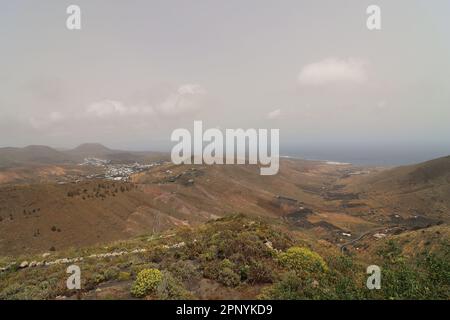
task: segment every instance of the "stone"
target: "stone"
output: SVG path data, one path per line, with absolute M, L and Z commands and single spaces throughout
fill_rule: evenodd
M 386 234 L 382 233 L 376 233 L 372 236 L 376 238 L 376 239 L 380 239 L 386 237 Z
M 264 243 L 269 249 L 273 250 L 273 245 L 271 241 L 268 241 Z
M 185 246 L 185 242 L 181 242 L 179 243 L 175 244 L 170 248 L 180 248 Z

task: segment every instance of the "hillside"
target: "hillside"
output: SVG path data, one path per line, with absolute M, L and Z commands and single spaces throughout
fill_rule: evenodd
M 450 156 L 440 158 L 414 165 L 398 167 L 386 171 L 368 179 L 367 183 L 375 187 L 381 188 L 389 186 L 393 189 L 405 189 L 410 188 L 411 191 L 427 187 L 446 185 L 450 185 Z
M 73 149 L 65 151 L 68 154 L 72 155 L 76 157 L 98 157 L 100 158 L 117 152 L 111 149 L 110 149 L 99 143 L 85 143 L 78 146 Z
M 180 298 L 229 299 L 271 298 L 276 299 L 393 299 L 418 298 L 448 299 L 449 257 L 448 157 L 421 164 L 391 169 L 358 167 L 295 159 L 281 159 L 279 175 L 261 176 L 257 165 L 208 166 L 204 165 L 177 165 L 162 161 L 130 176 L 127 180 L 114 181 L 103 178 L 81 179 L 86 175 L 98 174 L 103 168 L 89 165 L 77 166 L 67 164 L 13 168 L 2 171 L 4 183 L 0 183 L 0 298 L 82 298 L 86 299 L 121 298 L 176 299 Z M 65 288 L 65 265 L 77 262 L 83 269 L 83 292 L 76 296 Z M 366 266 L 375 263 L 388 272 L 382 276 L 389 282 L 379 291 L 369 291 L 365 288 Z M 149 273 L 162 280 L 156 291 L 140 292 L 139 279 Z M 80 148 L 85 151 L 105 150 L 96 144 Z M 46 281 L 43 290 L 34 279 Z M 21 177 L 20 183 L 12 183 L 14 175 Z M 311 259 L 317 261 L 312 265 L 304 264 Z
M 425 217 L 448 222 L 450 219 L 450 157 L 444 157 L 415 165 L 398 167 L 367 176 L 354 179 L 349 185 L 348 190 L 357 190 L 363 193 L 369 203 L 374 207 L 384 210 L 386 214 L 392 215 L 397 214 L 403 218 L 420 217 Z
M 132 175 L 129 182 L 96 179 L 69 183 L 41 182 L 17 185 L 7 184 L 0 187 L 0 254 L 43 251 L 52 248 L 59 250 L 74 246 L 83 246 L 123 239 L 145 233 L 158 232 L 176 226 L 194 226 L 230 213 L 240 213 L 262 218 L 271 223 L 295 230 L 306 236 L 329 242 L 338 247 L 363 235 L 368 237 L 380 231 L 387 234 L 396 232 L 398 228 L 405 230 L 424 228 L 448 221 L 448 210 L 446 206 L 448 185 L 443 184 L 420 190 L 420 194 L 396 192 L 392 183 L 383 184 L 382 177 L 392 178 L 394 174 L 383 171 L 375 170 L 369 174 L 349 176 L 351 172 L 359 172 L 360 168 L 349 166 L 338 166 L 316 161 L 282 159 L 279 174 L 274 176 L 260 176 L 258 167 L 249 165 L 217 166 L 175 165 L 168 163 L 153 167 L 144 172 Z M 439 216 L 429 209 L 438 207 L 443 211 Z M 69 168 L 62 167 L 62 175 L 69 173 Z M 444 202 L 433 201 L 440 194 Z M 398 177 L 406 177 L 409 173 L 397 173 Z M 434 192 L 431 196 L 425 192 Z
M 84 143 L 71 150 L 67 151 L 69 152 L 76 153 L 81 153 L 90 154 L 88 153 L 95 154 L 106 154 L 115 152 L 111 149 L 110 149 L 99 143 Z
M 318 228 L 331 237 L 342 228 L 358 228 L 371 225 L 356 218 L 348 219 L 335 227 L 330 224 L 323 228 L 319 222 L 326 218 L 315 214 L 324 210 L 320 197 L 305 191 L 296 181 L 301 181 L 310 188 L 314 187 L 318 189 L 330 182 L 336 174 L 334 167 L 305 161 L 285 161 L 279 175 L 270 177 L 259 176 L 257 166 L 190 166 L 166 164 L 133 176 L 131 182 L 117 182 L 96 180 L 65 184 L 45 183 L 0 186 L 0 253 L 33 252 L 54 247 L 58 249 L 127 238 L 141 233 L 166 229 L 175 225 L 194 225 L 222 216 L 231 212 L 240 212 L 272 220 L 277 223 L 304 224 L 307 229 Z M 52 232 L 53 226 L 62 231 Z M 316 222 L 307 221 L 315 216 Z
M 48 164 L 56 164 L 69 163 L 73 160 L 69 155 L 46 146 L 28 146 L 23 148 L 0 148 L 0 167 L 10 167 L 20 165 Z
M 405 237 L 416 239 L 417 235 L 411 232 L 398 239 L 381 240 L 372 248 L 373 254 L 369 257 L 362 255 L 344 255 L 326 243 L 300 239 L 295 234 L 266 223 L 260 219 L 247 217 L 243 215 L 228 215 L 224 218 L 211 221 L 194 228 L 179 228 L 158 234 L 100 246 L 81 248 L 41 255 L 22 255 L 14 260 L 7 258 L 0 259 L 0 267 L 7 266 L 0 274 L 0 299 L 233 299 L 449 299 L 450 269 L 450 233 L 448 227 L 436 227 L 424 236 L 427 247 L 419 247 L 411 253 L 407 252 Z M 381 290 L 367 290 L 365 283 L 367 278 L 366 267 L 375 262 L 383 268 Z M 81 292 L 70 291 L 64 286 L 67 278 L 66 267 L 71 264 L 77 264 L 82 270 Z
M 152 161 L 156 159 L 167 159 L 167 154 L 159 152 L 135 152 L 110 149 L 98 143 L 85 143 L 73 149 L 67 150 L 59 150 L 46 146 L 29 146 L 22 148 L 14 148 L 8 147 L 4 148 L 0 148 L 0 169 L 7 169 L 21 166 L 32 167 L 45 165 L 76 164 L 82 162 L 84 158 L 90 157 L 94 157 L 115 162 L 134 162 L 138 161 L 145 162 Z

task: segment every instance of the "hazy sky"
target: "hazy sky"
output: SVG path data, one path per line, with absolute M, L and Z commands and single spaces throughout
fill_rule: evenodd
M 430 154 L 450 153 L 450 1 L 436 1 L 285 1 L 240 0 L 214 1 L 199 0 L 147 1 L 18 0 L 1 2 L 0 15 L 0 146 L 23 146 L 31 144 L 44 144 L 59 147 L 71 147 L 83 142 L 101 142 L 110 147 L 128 149 L 170 149 L 170 132 L 179 127 L 192 128 L 194 120 L 203 120 L 206 127 L 233 128 L 280 128 L 281 150 L 349 148 L 354 150 L 385 147 L 413 150 L 429 150 Z M 66 8 L 71 4 L 80 5 L 82 14 L 82 31 L 69 31 L 66 27 Z M 366 8 L 370 3 L 381 6 L 382 31 L 369 31 L 366 27 Z

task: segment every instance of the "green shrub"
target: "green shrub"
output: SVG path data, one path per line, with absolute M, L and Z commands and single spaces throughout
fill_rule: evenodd
M 377 251 L 377 254 L 381 257 L 386 261 L 390 263 L 395 263 L 400 259 L 401 261 L 402 257 L 402 251 L 398 243 L 390 238 L 385 244 L 382 248 Z
M 166 300 L 170 299 L 173 300 L 183 300 L 192 298 L 192 294 L 184 288 L 181 282 L 171 275 L 169 272 L 165 271 L 162 275 L 162 279 L 161 282 L 157 288 L 157 295 L 159 299 Z
M 444 244 L 439 251 L 439 255 L 426 251 L 417 254 L 413 257 L 404 256 L 398 242 L 389 239 L 385 244 L 377 253 L 383 258 L 382 271 L 382 284 L 380 292 L 375 292 L 370 295 L 371 298 L 406 299 L 448 299 L 449 286 L 450 280 L 450 254 L 449 247 Z
M 428 277 L 428 281 L 434 285 L 443 287 L 446 286 L 450 286 L 450 250 L 447 249 L 447 254 L 441 257 L 433 253 L 426 252 L 423 257 L 419 264 L 424 267 L 427 272 Z
M 156 263 L 160 263 L 166 257 L 167 253 L 167 249 L 163 247 L 159 246 L 154 248 L 149 252 L 147 254 L 149 262 L 150 261 Z
M 149 294 L 155 293 L 162 280 L 162 273 L 157 269 L 144 269 L 138 273 L 136 280 L 131 288 L 131 292 L 134 296 L 139 297 L 143 297 Z
M 304 282 L 297 276 L 295 272 L 289 272 L 284 275 L 280 281 L 271 286 L 264 289 L 261 293 L 258 298 L 260 299 L 283 300 L 291 300 L 304 299 L 305 297 L 302 293 L 302 289 L 304 286 Z
M 282 276 L 281 280 L 269 287 L 264 289 L 258 298 L 262 299 L 283 300 L 317 299 L 331 299 L 335 298 L 330 290 L 330 288 L 325 285 L 324 281 L 320 282 L 310 277 L 304 277 L 300 276 L 294 271 L 288 271 Z
M 120 272 L 117 277 L 117 280 L 122 281 L 126 281 L 130 279 L 131 278 L 131 274 L 128 272 Z
M 147 269 L 159 269 L 159 268 L 158 264 L 151 262 L 146 262 L 144 258 L 136 256 L 132 258 L 132 265 L 128 268 L 127 269 L 131 274 L 136 275 L 142 270 Z
M 240 276 L 233 271 L 232 269 L 228 268 L 223 268 L 220 272 L 217 280 L 226 286 L 233 287 L 239 285 L 240 281 Z
M 239 273 L 241 280 L 242 281 L 246 281 L 248 279 L 250 270 L 250 266 L 246 264 L 245 265 L 241 265 L 239 269 Z
M 211 279 L 215 280 L 221 283 L 226 286 L 232 287 L 236 286 L 240 283 L 241 277 L 233 270 L 237 267 L 229 259 L 225 259 L 220 262 L 211 262 L 207 264 L 204 270 L 204 276 Z
M 382 269 L 382 281 L 381 290 L 385 298 L 394 299 L 421 299 L 425 297 L 421 295 L 427 293 L 424 289 L 425 282 L 421 273 L 404 263 L 400 263 L 394 266 L 390 266 Z
M 328 271 L 328 267 L 322 257 L 318 254 L 306 248 L 302 247 L 291 247 L 284 253 L 279 254 L 278 260 L 282 266 L 299 274 L 315 274 L 324 272 Z
M 268 262 L 254 261 L 249 265 L 247 276 L 247 278 L 248 282 L 253 283 L 270 283 L 274 280 L 273 267 Z
M 205 251 L 198 256 L 200 256 L 200 260 L 205 262 L 214 260 L 217 256 L 217 250 L 218 252 L 217 246 L 214 245 L 210 245 Z
M 194 278 L 198 278 L 199 274 L 196 267 L 193 263 L 192 261 L 188 261 L 180 260 L 176 262 L 171 264 L 168 269 L 175 277 L 183 281 L 186 281 Z
M 14 296 L 19 293 L 23 290 L 23 288 L 22 284 L 16 283 L 12 283 L 6 287 L 1 291 L 0 292 L 0 298 L 1 300 L 14 299 L 18 299 Z
M 99 284 L 106 281 L 108 280 L 106 279 L 104 274 L 102 273 L 94 273 L 92 277 L 93 279 L 93 283 L 95 284 Z
M 373 294 L 373 290 L 368 290 L 366 286 L 367 275 L 359 270 L 357 269 L 350 269 L 349 272 L 352 273 L 353 271 L 353 275 L 348 275 L 340 273 L 335 270 L 331 270 L 326 277 L 320 279 L 319 288 L 327 291 L 326 299 L 352 300 L 357 299 L 357 300 L 366 299 L 368 294 Z M 365 270 L 362 267 L 361 270 Z
M 103 273 L 105 280 L 109 280 L 116 279 L 118 276 L 120 272 L 120 270 L 119 268 L 115 266 L 110 266 L 112 267 L 107 268 Z

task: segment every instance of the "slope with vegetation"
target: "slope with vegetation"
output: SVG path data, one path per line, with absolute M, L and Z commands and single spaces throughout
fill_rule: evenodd
M 0 261 L 1 265 L 10 264 L 10 268 L 0 274 L 0 299 L 138 299 L 344 299 L 450 299 L 450 234 L 447 226 L 439 226 L 425 235 L 433 249 L 424 248 L 412 253 L 408 250 L 408 233 L 378 243 L 373 247 L 374 255 L 370 258 L 358 254 L 344 255 L 329 243 L 298 239 L 294 234 L 266 224 L 262 220 L 239 215 L 231 215 L 193 228 L 181 228 L 155 236 L 144 236 L 131 240 L 113 243 L 105 247 L 74 249 L 56 253 L 45 260 L 60 258 L 60 263 L 20 268 L 19 263 L 12 264 L 12 259 L 4 258 Z M 77 293 L 65 288 L 67 262 L 74 259 L 82 271 L 82 291 Z M 365 272 L 368 264 L 373 264 L 374 260 L 382 269 L 382 290 L 368 290 L 365 285 L 367 276 Z M 36 255 L 20 257 L 28 261 L 44 259 Z M 416 239 L 415 234 L 410 234 L 411 239 Z M 438 231 L 441 237 L 435 237 Z

